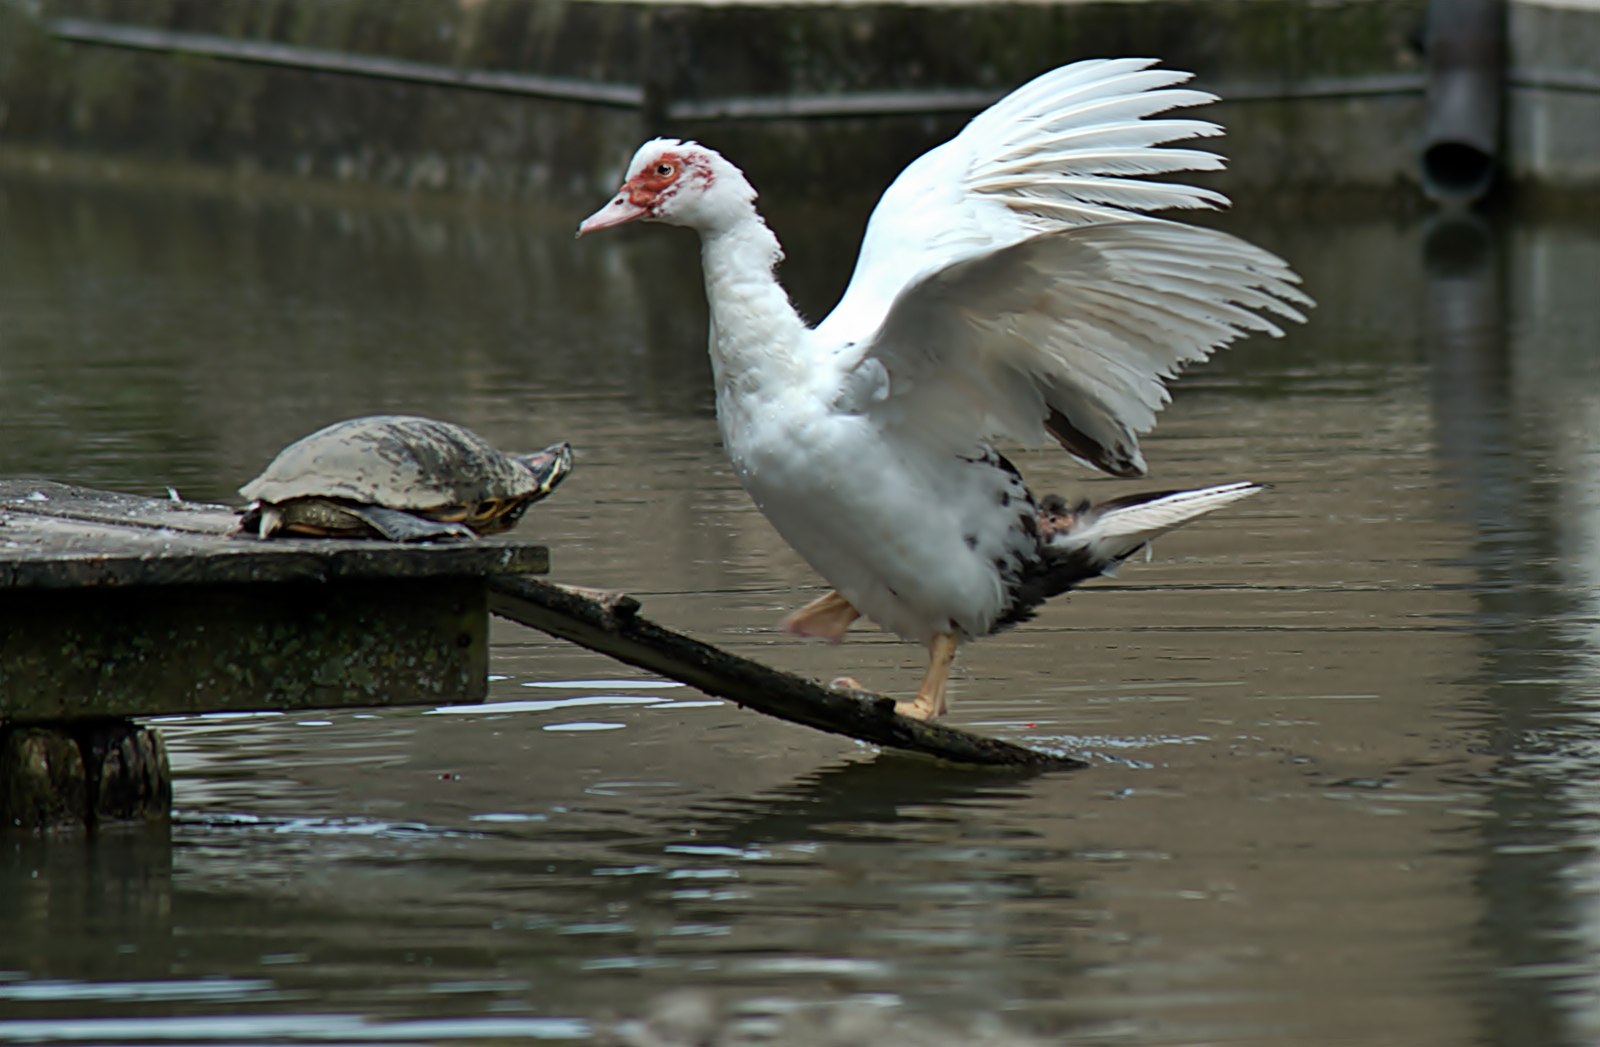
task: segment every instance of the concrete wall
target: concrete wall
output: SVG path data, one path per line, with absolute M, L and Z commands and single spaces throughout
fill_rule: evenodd
M 84 156 L 203 166 L 233 176 L 281 175 L 532 201 L 590 201 L 608 191 L 641 135 L 660 132 L 696 137 L 734 156 L 769 197 L 874 194 L 911 158 L 960 127 L 972 109 L 907 115 L 788 119 L 673 119 L 670 106 L 721 98 L 954 89 L 1001 92 L 1045 69 L 1083 56 L 1156 55 L 1231 99 L 1208 114 L 1228 125 L 1232 170 L 1214 182 L 1226 190 L 1412 195 L 1415 141 L 1422 115 L 1420 39 L 1425 0 L 1152 0 L 1148 2 L 716 5 L 495 0 L 0 0 L 0 146 L 43 163 Z M 45 25 L 58 18 L 79 18 L 425 62 L 444 67 L 532 73 L 643 87 L 644 109 L 611 107 L 69 42 L 51 36 Z M 1513 172 L 1528 183 L 1600 187 L 1600 134 L 1566 135 L 1568 123 L 1600 119 L 1600 92 L 1517 88 L 1512 107 Z M 1517 60 L 1594 70 L 1600 62 L 1600 12 L 1518 6 L 1512 19 Z
M 1522 184 L 1600 193 L 1600 2 L 1561 7 L 1527 3 L 1512 5 L 1508 30 L 1513 78 L 1507 117 L 1507 141 L 1511 175 Z

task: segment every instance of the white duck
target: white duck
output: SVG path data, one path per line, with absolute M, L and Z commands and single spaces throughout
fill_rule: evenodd
M 976 117 L 958 136 L 913 162 L 886 191 L 870 219 L 852 280 L 834 311 L 813 329 L 802 321 L 773 273 L 783 251 L 755 208 L 756 193 L 736 166 L 698 143 L 656 138 L 637 150 L 618 196 L 580 226 L 579 235 L 641 219 L 695 228 L 701 235 L 719 426 L 740 483 L 783 537 L 836 589 L 785 619 L 790 631 L 837 641 L 858 615 L 930 647 L 930 665 L 915 700 L 896 706 L 904 714 L 928 720 L 944 713 L 947 674 L 958 643 L 1027 617 L 1038 603 L 1112 567 L 1154 537 L 1259 489 L 1252 483 L 1135 496 L 1071 510 L 1057 497 L 1036 502 L 1016 470 L 989 442 L 998 437 L 1034 446 L 1053 438 L 1078 460 L 1120 477 L 1146 474 L 1136 435 L 1150 430 L 1169 397 L 1162 380 L 1247 332 L 1283 333 L 1264 313 L 1298 321 L 1309 302 L 1284 261 L 1229 234 L 1140 215 L 1164 208 L 1223 207 L 1227 198 L 1210 190 L 1128 176 L 1221 168 L 1220 156 L 1163 144 L 1222 132 L 1211 122 L 1150 116 L 1216 100 L 1204 92 L 1177 88 L 1190 74 L 1152 68 L 1152 59 L 1085 60 L 1043 74 Z

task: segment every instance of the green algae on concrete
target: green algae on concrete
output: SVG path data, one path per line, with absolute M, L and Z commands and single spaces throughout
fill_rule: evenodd
M 0 719 L 23 723 L 223 711 L 250 711 L 483 700 L 486 690 L 488 647 L 485 583 L 480 579 L 409 579 L 328 586 L 314 584 L 185 586 L 33 591 L 0 607 Z

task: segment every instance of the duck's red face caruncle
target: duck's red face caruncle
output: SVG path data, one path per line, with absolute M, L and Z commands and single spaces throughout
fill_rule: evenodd
M 692 158 L 673 151 L 663 151 L 638 167 L 612 200 L 580 225 L 578 235 L 616 226 L 640 219 L 662 219 L 668 215 L 673 201 L 685 190 L 705 180 L 699 167 L 693 163 Z

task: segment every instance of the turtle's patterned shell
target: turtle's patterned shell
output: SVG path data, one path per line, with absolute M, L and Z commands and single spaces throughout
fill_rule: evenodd
M 364 417 L 334 424 L 307 436 L 284 449 L 260 476 L 239 490 L 246 499 L 274 504 L 307 497 L 337 498 L 403 510 L 421 510 L 452 506 L 475 506 L 488 500 L 524 498 L 539 490 L 535 476 L 469 430 L 453 424 L 414 416 L 389 415 Z

